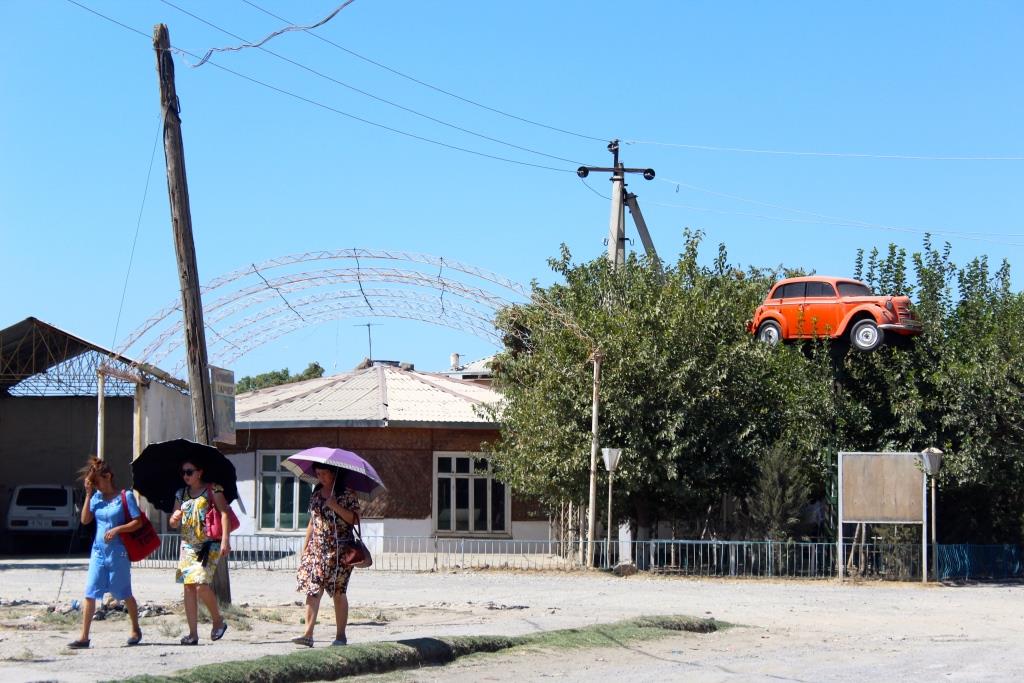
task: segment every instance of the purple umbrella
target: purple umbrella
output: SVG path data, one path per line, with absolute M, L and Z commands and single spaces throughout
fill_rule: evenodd
M 300 478 L 314 485 L 318 483 L 313 468 L 314 462 L 337 467 L 345 471 L 345 486 L 360 494 L 370 501 L 386 489 L 380 477 L 372 466 L 360 456 L 350 451 L 325 447 L 313 447 L 292 455 L 283 462 L 283 466 Z

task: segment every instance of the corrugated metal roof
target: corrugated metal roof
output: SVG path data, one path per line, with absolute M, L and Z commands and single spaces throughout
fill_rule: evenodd
M 419 372 L 386 365 L 376 365 L 371 367 L 341 374 L 263 389 L 238 395 L 236 399 L 236 423 L 239 428 L 268 428 L 334 426 L 446 426 L 493 428 L 498 424 L 477 413 L 484 404 L 498 404 L 501 395 L 486 387 L 434 373 Z

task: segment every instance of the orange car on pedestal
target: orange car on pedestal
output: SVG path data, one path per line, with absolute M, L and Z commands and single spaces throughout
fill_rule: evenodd
M 823 276 L 806 276 L 780 280 L 772 288 L 747 325 L 748 331 L 762 341 L 773 344 L 779 341 L 820 337 L 840 338 L 847 335 L 852 346 L 863 351 L 871 351 L 882 343 L 886 334 L 912 336 L 922 333 L 922 326 L 911 310 L 911 302 L 907 296 L 876 296 L 866 284 L 852 279 Z

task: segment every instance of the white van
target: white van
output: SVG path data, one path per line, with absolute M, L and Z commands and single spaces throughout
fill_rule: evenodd
M 70 486 L 54 484 L 18 485 L 12 492 L 5 523 L 5 537 L 13 545 L 19 535 L 65 535 L 69 537 L 77 532 L 80 526 L 81 494 Z

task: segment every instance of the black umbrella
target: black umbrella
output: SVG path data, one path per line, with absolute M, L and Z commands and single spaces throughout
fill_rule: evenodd
M 175 500 L 175 492 L 185 486 L 180 470 L 181 464 L 187 461 L 202 469 L 204 482 L 218 484 L 223 487 L 225 496 L 228 502 L 238 499 L 235 467 L 226 456 L 214 447 L 182 439 L 149 444 L 133 462 L 132 469 L 135 489 L 157 508 L 168 513 L 172 512 Z

